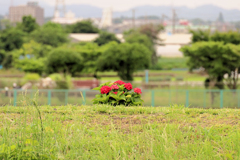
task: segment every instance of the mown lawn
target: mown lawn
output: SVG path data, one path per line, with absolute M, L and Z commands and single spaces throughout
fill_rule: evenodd
M 164 159 L 168 160 L 173 159 L 197 159 L 201 160 L 224 159 L 240 159 L 240 110 L 234 109 L 207 109 L 209 110 L 185 108 L 181 106 L 163 107 L 159 108 L 147 107 L 116 107 L 96 105 L 94 106 L 55 106 L 57 107 L 42 106 L 36 107 L 28 105 L 26 101 L 22 101 L 22 105 L 27 105 L 24 107 L 16 107 L 6 106 L 0 108 L 0 159 L 22 159 L 26 158 L 33 159 L 100 159 L 104 160 L 113 159 L 118 159 L 155 160 Z

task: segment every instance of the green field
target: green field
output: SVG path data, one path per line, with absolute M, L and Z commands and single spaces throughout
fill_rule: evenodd
M 183 80 L 181 81 L 190 82 L 194 82 L 198 81 L 199 82 L 203 82 L 206 78 L 207 76 L 200 75 L 196 73 L 190 73 L 187 71 L 177 71 L 167 70 L 163 70 L 157 71 L 151 70 L 150 69 L 149 74 L 159 74 L 159 75 L 152 77 L 154 76 L 150 76 L 149 79 L 163 79 L 170 78 L 170 81 L 166 81 L 169 82 L 175 82 L 177 78 L 181 78 Z M 1 77 L 0 80 L 0 88 L 9 87 L 11 88 L 13 84 L 14 83 L 18 83 L 16 84 L 22 85 L 26 83 L 26 79 L 25 81 L 24 78 L 17 78 Z M 101 77 L 101 78 L 100 77 L 101 84 L 102 82 L 111 81 L 115 81 L 121 79 L 118 77 L 116 72 L 101 72 L 97 74 Z M 145 82 L 144 77 L 134 77 L 134 82 L 140 83 Z M 91 80 L 94 78 L 90 77 L 76 77 L 71 79 L 78 80 Z M 6 75 L 10 74 L 8 72 L 0 71 L 0 75 Z M 115 76 L 117 77 L 102 77 L 101 76 L 101 75 L 106 75 Z M 136 74 L 145 74 L 145 72 L 143 71 L 138 71 L 140 72 L 136 72 Z M 18 74 L 14 74 L 12 75 L 16 75 Z M 155 82 L 159 82 L 161 81 L 157 81 Z M 176 88 L 178 87 L 174 87 L 172 88 Z M 186 88 L 188 87 L 184 87 L 182 88 Z
M 188 68 L 187 64 L 188 58 L 186 57 L 171 57 L 173 58 L 169 57 L 162 57 L 158 59 L 158 65 L 159 65 L 161 69 L 169 70 L 174 69 L 184 69 Z
M 210 109 L 206 110 L 185 108 L 181 106 L 176 106 L 159 108 L 147 107 L 133 107 L 90 106 L 77 106 L 53 107 L 43 106 L 35 107 L 28 105 L 26 101 L 21 102 L 26 107 L 16 107 L 6 106 L 0 108 L 0 115 L 1 119 L 0 128 L 0 159 L 98 159 L 102 160 L 115 159 L 136 159 L 143 160 L 147 159 L 152 160 L 164 159 L 168 160 L 173 159 L 197 159 L 201 160 L 240 159 L 240 133 L 239 126 L 240 116 L 240 111 L 236 109 L 226 109 L 216 110 Z

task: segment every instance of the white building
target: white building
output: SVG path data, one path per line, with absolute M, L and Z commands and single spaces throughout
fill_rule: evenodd
M 190 34 L 173 34 L 173 35 L 165 33 L 163 33 L 159 34 L 159 36 L 163 41 L 164 46 L 156 46 L 157 50 L 157 54 L 158 56 L 167 57 L 183 57 L 183 54 L 179 50 L 182 46 L 187 45 L 191 43 L 191 39 L 192 35 Z M 72 42 L 89 42 L 93 41 L 100 36 L 98 35 L 100 34 L 77 34 L 73 33 L 75 34 L 70 34 L 69 37 L 70 38 Z M 124 42 L 123 34 L 116 34 L 116 37 L 122 42 Z
M 183 57 L 183 54 L 179 50 L 182 46 L 190 44 L 191 42 L 192 35 L 190 34 L 173 34 L 163 33 L 159 35 L 159 36 L 163 41 L 164 46 L 157 46 L 157 52 L 158 56 L 167 57 Z
M 60 17 L 60 15 L 58 11 L 56 11 L 54 15 L 54 17 L 51 21 L 55 23 L 64 24 L 73 24 L 83 20 L 83 18 L 76 18 L 74 13 L 70 11 L 65 14 L 64 17 Z
M 101 28 L 105 28 L 113 26 L 112 25 L 112 9 L 110 8 L 106 9 L 105 10 L 104 8 L 102 17 L 99 27 Z
M 71 33 L 73 34 L 69 34 L 69 38 L 70 38 L 72 42 L 89 42 L 93 41 L 100 36 L 98 35 L 100 34 L 94 33 Z M 116 37 L 122 42 L 124 42 L 123 35 L 121 34 L 116 34 Z

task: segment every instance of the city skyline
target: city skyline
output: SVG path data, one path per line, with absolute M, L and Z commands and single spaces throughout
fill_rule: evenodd
M 200 6 L 210 4 L 215 5 L 221 7 L 225 9 L 240 9 L 240 1 L 236 0 L 228 0 L 230 1 L 222 0 L 204 0 L 200 1 L 196 0 L 173 0 L 169 1 L 149 0 L 143 0 L 133 1 L 129 2 L 128 0 L 123 0 L 119 1 L 113 0 L 100 0 L 102 1 L 96 0 L 90 0 L 92 1 L 84 0 L 66 0 L 66 5 L 77 4 L 86 4 L 91 5 L 102 8 L 107 8 L 111 7 L 112 8 L 116 11 L 122 11 L 130 9 L 135 7 L 144 5 L 161 6 L 161 5 L 168 6 L 185 6 L 190 8 L 194 8 Z M 35 0 L 41 3 L 46 3 L 46 4 L 54 6 L 55 4 L 55 0 Z M 5 6 L 10 6 L 10 1 L 0 0 L 0 5 Z M 24 4 L 27 2 L 25 1 L 30 1 L 32 0 L 15 0 L 14 3 L 17 4 Z

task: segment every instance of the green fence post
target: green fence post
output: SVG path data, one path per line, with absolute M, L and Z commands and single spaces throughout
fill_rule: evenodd
M 51 90 L 48 90 L 48 105 L 51 106 Z
M 154 107 L 155 106 L 155 102 L 154 104 L 155 101 L 155 97 L 154 94 L 155 94 L 154 90 L 152 90 L 151 95 L 151 106 Z
M 169 90 L 169 106 L 171 106 L 171 90 Z
M 240 108 L 240 91 L 238 91 L 238 108 Z
M 186 90 L 186 107 L 190 106 L 189 105 L 189 92 L 190 91 Z
M 13 104 L 16 108 L 17 104 L 17 90 L 14 90 L 13 97 L 14 95 L 14 100 Z
M 207 94 L 205 89 L 204 94 L 204 108 L 206 108 L 206 94 Z
M 86 91 L 84 89 L 83 94 L 83 105 L 86 105 Z
M 148 84 L 149 80 L 149 71 L 147 70 L 145 70 L 145 83 Z
M 223 90 L 221 90 L 220 93 L 220 107 L 222 110 L 223 106 Z
M 69 104 L 68 103 L 68 90 L 65 90 L 65 105 Z

